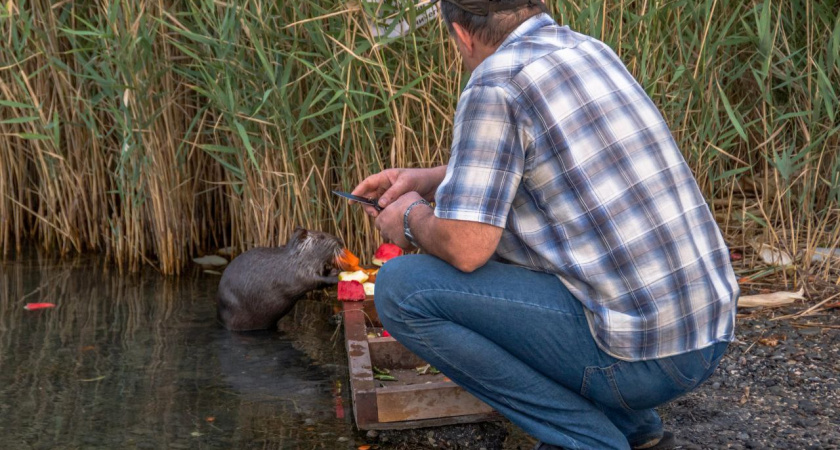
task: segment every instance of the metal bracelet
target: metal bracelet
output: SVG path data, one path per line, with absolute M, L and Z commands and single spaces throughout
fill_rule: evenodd
M 430 203 L 424 199 L 421 199 L 416 201 L 409 205 L 405 212 L 403 217 L 404 233 L 405 237 L 411 245 L 417 248 L 421 248 L 415 240 L 413 235 L 410 229 L 408 220 L 411 209 L 420 204 L 424 204 L 427 206 L 431 207 Z

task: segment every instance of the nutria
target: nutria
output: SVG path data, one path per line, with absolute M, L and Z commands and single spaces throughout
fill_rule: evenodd
M 341 240 L 329 234 L 297 228 L 284 247 L 268 248 L 254 248 L 235 258 L 225 270 L 219 285 L 217 297 L 218 320 L 227 328 L 236 331 L 243 331 L 273 328 L 279 319 L 289 312 L 299 299 L 311 290 L 337 283 L 338 270 L 335 265 L 336 257 L 342 253 Z

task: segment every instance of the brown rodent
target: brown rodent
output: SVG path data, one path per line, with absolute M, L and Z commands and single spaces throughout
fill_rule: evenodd
M 235 258 L 224 271 L 217 293 L 217 311 L 219 320 L 228 330 L 243 331 L 275 328 L 278 320 L 288 313 L 300 298 L 309 291 L 338 283 L 338 270 L 335 265 L 336 257 L 342 252 L 343 246 L 338 238 L 326 233 L 296 228 L 285 246 L 269 248 L 254 248 Z

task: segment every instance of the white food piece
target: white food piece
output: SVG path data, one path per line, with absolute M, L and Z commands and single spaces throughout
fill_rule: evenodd
M 362 284 L 366 295 L 373 296 L 374 294 L 374 283 L 368 282 L 366 282 Z
M 370 277 L 363 271 L 359 270 L 354 272 L 340 272 L 338 276 L 339 281 L 357 281 L 361 283 L 365 283 Z

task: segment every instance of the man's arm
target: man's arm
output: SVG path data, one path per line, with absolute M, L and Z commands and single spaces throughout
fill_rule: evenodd
M 415 191 L 428 201 L 432 201 L 436 190 L 446 176 L 446 165 L 425 169 L 388 169 L 368 177 L 364 180 L 351 192 L 355 195 L 370 198 L 379 197 L 379 206 L 384 207 L 395 201 L 407 192 Z M 378 212 L 371 206 L 365 206 L 366 213 L 373 217 L 378 217 Z
M 464 272 L 471 272 L 481 267 L 493 256 L 502 235 L 503 229 L 489 224 L 468 221 L 443 219 L 435 217 L 432 208 L 419 205 L 412 209 L 409 218 L 409 224 L 416 241 L 424 251 L 445 261 Z

